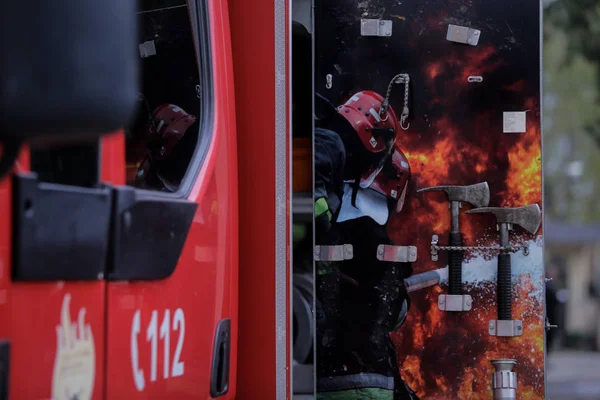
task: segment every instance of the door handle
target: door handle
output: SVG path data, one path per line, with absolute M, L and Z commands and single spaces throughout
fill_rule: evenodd
M 8 393 L 9 377 L 10 355 L 10 343 L 6 340 L 0 338 L 0 400 L 8 400 Z
M 229 386 L 230 364 L 230 349 L 231 345 L 230 330 L 231 323 L 229 318 L 220 321 L 216 329 L 211 372 L 210 393 L 213 398 L 222 396 L 228 392 Z

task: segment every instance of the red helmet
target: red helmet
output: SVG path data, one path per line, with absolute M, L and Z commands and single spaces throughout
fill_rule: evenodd
M 349 122 L 356 132 L 366 150 L 372 153 L 382 153 L 385 159 L 385 153 L 389 153 L 393 147 L 399 122 L 393 109 L 390 106 L 385 113 L 380 116 L 380 112 L 384 98 L 380 95 L 372 91 L 362 91 L 355 94 L 343 105 L 338 108 L 338 113 L 341 115 Z
M 395 210 L 397 213 L 401 211 L 405 200 L 409 180 L 411 176 L 410 166 L 408 160 L 403 152 L 396 148 L 392 155 L 391 161 L 375 178 L 369 188 L 378 192 L 395 201 L 396 205 Z
M 157 107 L 153 113 L 153 118 L 147 129 L 150 137 L 148 147 L 152 158 L 156 160 L 163 160 L 168 157 L 177 143 L 182 139 L 189 127 L 196 122 L 196 117 L 189 114 L 179 107 L 172 104 L 164 104 Z

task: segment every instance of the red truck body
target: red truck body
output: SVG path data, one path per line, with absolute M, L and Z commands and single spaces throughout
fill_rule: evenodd
M 219 398 L 270 399 L 290 397 L 290 331 L 289 326 L 290 266 L 290 168 L 288 56 L 289 7 L 282 2 L 259 2 L 200 0 L 187 3 L 195 35 L 200 68 L 206 67 L 210 91 L 207 124 L 199 128 L 206 139 L 203 158 L 185 198 L 197 206 L 175 269 L 167 278 L 155 280 L 117 280 L 99 276 L 97 280 L 25 282 L 11 279 L 13 224 L 13 185 L 10 175 L 0 181 L 0 329 L 0 337 L 10 343 L 8 396 L 11 400 L 66 398 L 78 393 L 79 399 L 217 398 L 211 386 L 215 368 L 222 369 Z M 100 182 L 117 187 L 126 185 L 126 142 L 123 130 L 102 137 L 100 147 Z M 30 151 L 24 148 L 14 171 L 21 174 L 30 171 Z M 219 325 L 228 320 L 225 338 L 229 348 L 218 348 Z M 75 335 L 58 334 L 62 326 L 70 326 Z M 215 357 L 222 357 L 228 352 L 228 365 L 215 363 Z M 84 334 L 79 335 L 80 322 Z

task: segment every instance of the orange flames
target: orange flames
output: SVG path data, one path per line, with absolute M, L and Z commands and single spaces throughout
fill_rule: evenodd
M 430 261 L 431 234 L 439 234 L 441 244 L 447 243 L 450 221 L 448 203 L 443 193 L 416 193 L 417 189 L 439 185 L 465 185 L 488 181 L 491 193 L 490 206 L 519 206 L 537 203 L 541 206 L 541 141 L 539 105 L 536 99 L 539 88 L 523 81 L 509 82 L 497 91 L 511 99 L 514 110 L 497 109 L 493 115 L 473 111 L 469 99 L 475 89 L 467 83 L 467 76 L 492 73 L 502 67 L 492 47 L 479 47 L 471 50 L 469 58 L 451 54 L 443 61 L 431 60 L 423 72 L 424 85 L 432 98 L 427 98 L 419 111 L 417 103 L 415 112 L 422 115 L 413 118 L 411 128 L 397 141 L 410 163 L 413 176 L 405 209 L 388 223 L 389 234 L 398 245 L 417 245 L 418 259 L 413 266 L 415 273 L 445 266 L 446 253 L 442 251 L 438 262 Z M 523 320 L 524 335 L 516 338 L 496 338 L 488 335 L 488 322 L 497 318 L 495 281 L 475 285 L 465 284 L 464 288 L 474 299 L 473 311 L 463 313 L 446 313 L 438 311 L 437 296 L 446 291 L 446 287 L 436 287 L 413 293 L 411 309 L 406 323 L 399 331 L 391 334 L 396 347 L 403 378 L 422 399 L 491 399 L 491 360 L 497 358 L 513 358 L 517 359 L 518 385 L 518 399 L 542 399 L 544 395 L 544 336 L 543 305 L 538 298 L 529 295 L 544 284 L 542 277 L 520 276 L 513 289 L 513 318 Z M 497 236 L 494 217 L 482 215 L 476 217 L 465 215 L 463 210 L 460 219 L 465 245 L 497 245 Z M 502 111 L 527 111 L 527 132 L 504 134 L 502 130 Z M 534 237 L 517 228 L 511 235 L 511 241 L 529 240 Z M 475 256 L 466 252 L 466 260 Z M 491 107 L 482 108 L 488 113 Z
M 509 170 L 507 182 L 507 196 L 503 205 L 510 206 L 514 206 L 538 202 L 541 198 L 542 179 L 541 162 L 540 133 L 538 128 L 534 126 L 529 126 L 527 132 L 515 146 L 513 150 L 508 154 L 509 166 Z

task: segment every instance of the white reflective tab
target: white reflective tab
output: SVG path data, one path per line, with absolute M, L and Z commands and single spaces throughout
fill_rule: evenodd
M 465 44 L 468 44 L 475 47 L 478 43 L 480 37 L 481 31 L 474 29 L 466 27 L 449 24 L 447 32 L 447 40 L 453 42 Z
M 526 112 L 503 112 L 503 133 L 526 133 Z
M 383 245 L 379 245 L 377 252 L 377 259 L 381 261 L 396 262 L 415 262 L 417 258 L 417 248 L 414 246 L 401 246 Z
M 340 261 L 349 260 L 353 258 L 353 246 L 348 244 L 343 245 L 329 246 L 315 246 L 314 251 L 314 257 L 315 261 Z
M 164 120 L 160 120 L 160 121 L 156 129 L 156 133 L 160 133 L 160 131 L 164 125 Z
M 141 58 L 146 58 L 157 54 L 157 53 L 154 41 L 146 41 L 146 42 L 139 44 L 139 50 Z
M 361 19 L 361 36 L 371 36 L 388 37 L 392 35 L 392 20 L 366 19 Z
M 370 108 L 369 113 L 375 118 L 377 122 L 381 122 L 381 119 L 378 112 L 373 108 Z

